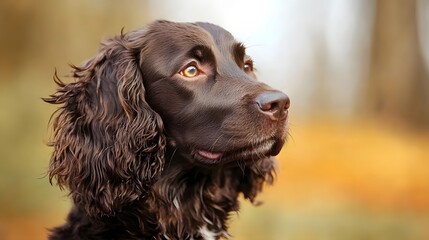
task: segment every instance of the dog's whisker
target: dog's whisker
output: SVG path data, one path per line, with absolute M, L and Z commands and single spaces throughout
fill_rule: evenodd
M 216 144 L 219 140 L 220 139 L 223 137 L 223 134 L 221 133 L 212 144 L 212 145 L 209 150 L 212 151 L 213 151 L 214 147 L 215 149 Z M 218 132 L 221 130 L 219 129 L 216 131 Z

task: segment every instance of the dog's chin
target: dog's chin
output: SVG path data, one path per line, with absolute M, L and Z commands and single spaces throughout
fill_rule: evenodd
M 275 156 L 279 153 L 284 143 L 284 139 L 268 139 L 263 141 L 245 146 L 231 149 L 223 150 L 208 150 L 201 148 L 195 148 L 190 150 L 190 154 L 191 159 L 199 163 L 207 165 L 224 164 L 233 162 L 238 161 L 255 161 L 266 157 Z

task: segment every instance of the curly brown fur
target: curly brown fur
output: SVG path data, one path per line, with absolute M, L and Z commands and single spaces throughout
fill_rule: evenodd
M 73 207 L 65 224 L 52 230 L 51 239 L 217 239 L 228 236 L 226 223 L 231 213 L 239 209 L 238 197 L 241 193 L 253 203 L 264 183 L 272 183 L 274 177 L 275 161 L 272 156 L 279 152 L 285 140 L 289 100 L 284 94 L 256 81 L 251 60 L 245 53 L 243 45 L 235 41 L 231 34 L 219 27 L 208 23 L 176 23 L 165 21 L 157 21 L 148 27 L 114 37 L 103 43 L 98 54 L 80 66 L 73 66 L 73 76 L 77 81 L 65 84 L 55 75 L 54 79 L 59 87 L 56 93 L 44 99 L 48 103 L 61 105 L 54 117 L 53 127 L 54 133 L 51 145 L 54 149 L 49 168 L 49 178 L 52 184 L 55 180 L 61 189 L 67 188 L 73 201 Z M 196 68 L 198 74 L 191 77 L 183 72 L 189 66 Z

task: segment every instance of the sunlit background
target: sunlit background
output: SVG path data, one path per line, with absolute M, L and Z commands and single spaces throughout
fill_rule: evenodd
M 49 117 L 55 108 L 42 102 L 41 98 L 53 93 L 56 87 L 51 79 L 56 68 L 61 77 L 69 72 L 68 63 L 78 64 L 96 53 L 101 40 L 120 33 L 122 27 L 126 31 L 141 27 L 156 19 L 166 19 L 176 21 L 208 21 L 223 26 L 245 43 L 256 64 L 259 79 L 287 93 L 293 102 L 290 112 L 290 137 L 287 145 L 278 157 L 279 165 L 278 177 L 274 186 L 268 186 L 259 199 L 265 203 L 258 208 L 243 202 L 241 212 L 233 217 L 230 229 L 235 240 L 315 240 L 372 239 L 376 240 L 415 239 L 429 239 L 429 0 L 288 0 L 240 1 L 228 0 L 206 1 L 199 0 L 135 1 L 93 0 L 55 1 L 7 0 L 0 3 L 0 240 L 46 239 L 47 229 L 63 223 L 70 204 L 66 193 L 50 185 L 45 175 L 52 149 L 46 146 L 50 136 Z

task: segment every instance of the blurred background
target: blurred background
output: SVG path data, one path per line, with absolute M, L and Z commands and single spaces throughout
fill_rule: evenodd
M 70 204 L 66 193 L 50 185 L 45 175 L 52 149 L 46 146 L 50 136 L 49 118 L 55 108 L 42 102 L 41 98 L 53 93 L 56 87 L 51 79 L 56 68 L 61 77 L 69 73 L 68 63 L 78 64 L 96 53 L 101 40 L 120 33 L 122 27 L 127 31 L 143 26 L 156 19 L 166 19 L 176 21 L 208 21 L 223 26 L 245 43 L 256 64 L 259 79 L 287 93 L 293 102 L 290 112 L 290 137 L 287 145 L 278 157 L 279 165 L 278 177 L 274 186 L 268 186 L 259 198 L 265 204 L 256 208 L 243 201 L 241 212 L 233 216 L 231 231 L 234 239 L 260 240 L 403 239 L 429 239 L 429 0 L 280 0 L 248 1 L 228 0 L 206 1 L 197 0 L 135 1 L 94 0 L 56 1 L 5 0 L 0 3 L 0 240 L 46 239 L 47 229 L 63 223 Z

